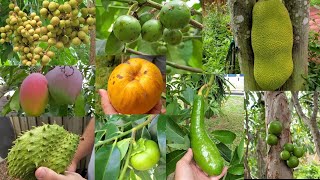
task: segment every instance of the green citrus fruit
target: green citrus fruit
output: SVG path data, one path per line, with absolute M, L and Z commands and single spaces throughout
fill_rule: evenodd
M 169 1 L 171 2 L 166 2 L 161 9 L 160 12 L 159 18 L 161 22 L 164 26 L 165 27 L 169 29 L 180 29 L 185 27 L 189 22 L 191 17 L 191 13 L 189 8 L 184 2 L 180 1 Z
M 304 153 L 304 149 L 301 147 L 294 147 L 293 153 L 295 157 L 296 156 L 298 158 L 302 157 Z
M 158 20 L 152 19 L 144 23 L 141 30 L 142 39 L 149 42 L 153 42 L 159 40 L 162 36 L 163 31 L 163 27 L 160 21 Z
M 281 160 L 288 160 L 290 157 L 290 152 L 289 152 L 285 150 L 281 152 L 280 155 Z
M 164 41 L 168 43 L 169 44 L 173 45 L 177 45 L 181 43 L 182 39 L 182 34 L 180 30 L 174 30 L 176 29 L 168 30 L 170 29 L 165 29 L 163 33 L 163 37 Z
M 280 135 L 282 130 L 282 126 L 281 122 L 277 121 L 273 121 L 269 123 L 268 128 L 268 132 L 275 135 Z
M 267 139 L 267 144 L 272 145 L 276 145 L 278 143 L 278 139 L 277 136 L 276 136 L 272 134 L 268 134 Z
M 287 163 L 288 167 L 293 168 L 297 167 L 299 165 L 299 161 L 297 157 L 296 156 L 292 156 L 288 159 L 290 160 L 287 160 Z
M 128 15 L 123 15 L 119 17 L 118 17 L 115 22 L 113 28 L 114 34 L 119 40 L 124 42 L 127 43 L 132 42 L 137 39 L 140 35 L 141 31 L 141 27 L 139 22 L 135 17 Z

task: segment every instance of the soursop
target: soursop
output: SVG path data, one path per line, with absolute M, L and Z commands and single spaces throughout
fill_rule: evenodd
M 79 136 L 71 133 L 67 131 L 62 127 L 55 124 L 51 125 L 46 125 L 36 127 L 33 129 L 24 133 L 14 141 L 14 145 L 11 149 L 9 153 L 7 158 L 8 164 L 8 171 L 10 176 L 24 180 L 36 180 L 35 173 L 36 169 L 42 166 L 47 167 L 53 170 L 58 173 L 63 173 L 70 164 L 78 145 L 79 141 Z

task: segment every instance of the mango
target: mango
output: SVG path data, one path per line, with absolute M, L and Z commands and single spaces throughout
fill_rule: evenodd
M 29 75 L 23 80 L 23 81 L 20 87 L 19 97 L 20 103 L 21 106 L 24 112 L 29 116 L 38 116 L 42 114 L 45 110 L 46 106 L 48 102 L 49 93 L 48 90 L 48 84 L 47 80 L 44 75 L 43 75 L 39 73 L 33 73 Z
M 48 86 L 50 95 L 54 102 L 59 105 L 63 105 L 74 104 L 75 101 L 77 97 L 80 93 L 82 88 L 82 84 L 83 78 L 81 73 L 76 67 L 70 66 L 56 66 L 56 67 L 48 72 L 45 76 L 48 82 Z

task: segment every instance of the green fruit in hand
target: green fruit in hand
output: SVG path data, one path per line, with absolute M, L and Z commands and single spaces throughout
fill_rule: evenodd
M 167 53 L 167 47 L 163 45 L 162 46 L 158 46 L 157 48 L 157 52 L 162 55 Z
M 304 149 L 301 147 L 294 147 L 293 153 L 295 157 L 296 156 L 298 158 L 302 157 L 304 153 Z
M 13 177 L 25 180 L 36 180 L 35 173 L 36 169 L 42 166 L 47 167 L 51 169 L 57 173 L 63 173 L 70 164 L 79 142 L 79 136 L 75 134 L 70 133 L 63 128 L 58 125 L 54 124 L 55 125 L 45 125 L 33 128 L 32 130 L 23 133 L 19 138 L 14 141 L 14 145 L 11 149 L 9 153 L 7 158 L 9 175 Z
M 180 30 L 178 30 L 172 29 L 174 30 L 165 29 L 163 33 L 163 37 L 164 41 L 168 43 L 169 44 L 173 45 L 177 45 L 177 44 L 181 43 L 182 39 L 182 34 Z
M 164 6 L 161 8 L 159 18 L 161 22 L 164 26 L 165 27 L 169 29 L 181 29 L 185 27 L 189 22 L 191 17 L 191 13 L 189 8 L 184 2 L 180 1 L 169 1 L 171 2 L 166 2 Z
M 289 152 L 285 150 L 281 152 L 280 155 L 281 160 L 288 160 L 290 157 L 290 152 Z
M 130 160 L 131 165 L 137 170 L 143 171 L 146 170 L 150 169 L 157 164 L 160 158 L 160 151 L 158 146 L 157 143 L 151 140 L 142 139 L 142 138 L 138 140 L 136 144 L 134 144 L 133 149 Z
M 127 43 L 131 42 L 135 40 L 139 37 L 141 32 L 141 28 L 140 24 L 138 20 L 132 16 L 127 15 L 123 15 L 119 17 L 115 21 L 113 29 L 115 35 L 119 40 L 124 42 Z
M 277 136 L 276 136 L 272 134 L 268 134 L 267 139 L 267 144 L 272 145 L 276 145 L 278 143 L 278 139 Z
M 146 12 L 142 13 L 139 17 L 139 21 L 142 27 L 144 24 L 144 23 L 152 19 L 153 16 L 154 15 L 148 12 Z
M 282 130 L 282 126 L 281 122 L 277 121 L 273 121 L 269 123 L 268 128 L 268 132 L 275 135 L 280 135 Z
M 287 159 L 287 163 L 288 167 L 293 168 L 297 167 L 299 164 L 299 160 L 296 156 L 291 156 L 289 159 L 288 161 Z
M 284 145 L 284 149 L 289 152 L 293 152 L 294 148 L 293 144 L 289 143 L 287 143 Z
M 216 175 L 220 175 L 223 169 L 224 164 L 224 160 L 215 144 L 210 138 L 206 131 L 204 120 L 204 113 L 205 115 L 204 106 L 205 106 L 204 99 L 203 95 L 195 95 L 193 103 L 191 118 L 190 134 L 191 142 L 191 146 L 193 153 L 194 159 L 199 167 L 206 173 L 210 176 Z
M 267 0 L 259 1 L 254 5 L 252 19 L 252 34 L 251 32 L 252 47 L 254 54 L 254 78 L 262 90 L 275 90 L 281 87 L 290 77 L 293 71 L 292 49 L 293 45 L 293 29 L 289 14 L 284 4 L 279 0 Z
M 121 53 L 124 48 L 124 43 L 122 42 L 118 39 L 116 37 L 112 31 L 108 38 L 106 44 L 105 50 L 106 54 L 111 55 L 113 55 Z
M 158 20 L 152 19 L 144 23 L 141 30 L 142 39 L 149 42 L 153 42 L 159 40 L 162 36 L 163 28 L 161 22 Z

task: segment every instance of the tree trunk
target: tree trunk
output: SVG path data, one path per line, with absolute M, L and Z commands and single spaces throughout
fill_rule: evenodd
M 253 71 L 254 61 L 253 50 L 252 52 L 251 41 L 252 15 L 252 10 L 256 0 L 229 0 L 229 5 L 231 13 L 231 26 L 233 33 L 235 42 L 237 47 L 239 51 L 239 61 L 241 72 L 245 77 L 245 85 L 244 83 L 245 90 L 261 90 L 255 81 Z M 293 27 L 294 36 L 293 53 L 293 58 L 294 68 L 292 76 L 290 77 L 281 89 L 286 90 L 304 90 L 305 86 L 305 81 L 302 76 L 307 76 L 308 39 L 308 22 L 309 12 L 308 14 L 309 4 L 304 1 L 299 1 L 285 0 L 285 4 L 289 12 Z
M 292 54 L 293 58 L 293 66 L 294 68 L 293 73 L 287 82 L 283 85 L 282 89 L 294 91 L 298 91 L 305 90 L 306 83 L 304 77 L 306 77 L 308 73 L 308 46 L 309 24 L 309 3 L 306 1 L 300 1 L 284 0 L 286 8 L 288 9 L 293 27 L 294 38 Z
M 252 179 L 251 176 L 250 167 L 248 162 L 249 150 L 249 144 L 251 141 L 249 133 L 249 121 L 247 105 L 248 106 L 245 99 L 245 123 L 246 129 L 245 127 L 246 137 L 247 138 L 246 141 L 245 158 L 244 159 L 244 179 Z M 248 94 L 249 93 L 245 92 L 245 98 L 248 99 L 249 99 Z
M 266 135 L 266 133 L 265 124 L 261 124 L 261 125 L 256 135 L 257 139 L 257 149 L 258 173 L 258 178 L 261 179 L 266 179 L 266 166 L 267 148 L 267 144 L 265 139 Z M 260 108 L 260 118 L 262 122 L 265 122 L 265 104 L 263 100 L 262 94 L 261 92 L 257 92 L 258 100 Z
M 291 142 L 290 129 L 290 110 L 289 110 L 287 98 L 284 92 L 280 91 L 268 91 L 265 92 L 266 108 L 266 127 L 272 121 L 277 119 L 282 123 L 283 129 L 280 135 L 278 144 L 273 146 L 269 146 L 269 149 L 267 157 L 267 179 L 293 179 L 293 173 L 291 169 L 285 164 L 285 161 L 280 161 L 280 153 L 285 143 Z
M 298 96 L 298 92 L 292 92 L 292 97 L 295 109 L 299 116 L 303 121 L 309 128 L 312 135 L 314 141 L 317 154 L 320 156 L 320 133 L 319 129 L 317 125 L 317 116 L 319 109 L 318 102 L 319 96 L 319 92 L 315 91 L 313 97 L 313 110 L 311 116 L 312 117 L 308 117 L 303 113 L 302 108 L 299 102 Z

